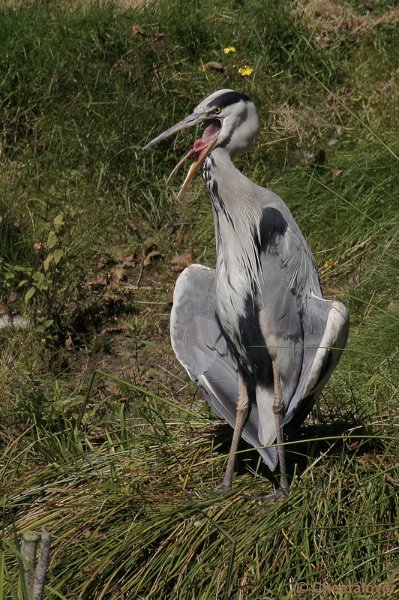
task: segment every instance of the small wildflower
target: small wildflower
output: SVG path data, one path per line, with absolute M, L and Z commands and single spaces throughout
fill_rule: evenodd
M 224 47 L 224 52 L 225 54 L 234 53 L 236 52 L 236 48 L 234 46 Z
M 255 70 L 251 67 L 247 65 L 246 65 L 243 67 L 239 68 L 239 74 L 243 76 L 251 76 L 254 71 Z
M 323 267 L 325 269 L 329 269 L 335 266 L 336 265 L 336 261 L 332 259 L 328 259 L 324 262 Z

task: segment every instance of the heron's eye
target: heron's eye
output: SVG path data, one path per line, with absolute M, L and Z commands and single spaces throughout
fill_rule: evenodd
M 213 111 L 213 112 L 215 115 L 219 115 L 222 111 L 223 110 L 219 107 L 215 107 Z

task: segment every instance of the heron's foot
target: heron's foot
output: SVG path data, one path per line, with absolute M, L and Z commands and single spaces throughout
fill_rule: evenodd
M 216 487 L 215 493 L 218 495 L 223 496 L 229 494 L 232 490 L 232 486 L 227 484 L 222 484 L 222 485 L 217 488 Z
M 251 500 L 258 500 L 270 506 L 277 503 L 282 501 L 288 498 L 289 492 L 281 488 L 280 487 L 277 491 L 270 494 L 264 495 L 252 495 L 244 494 L 244 498 Z
M 188 497 L 184 501 L 184 503 L 188 502 L 190 498 L 191 499 L 203 500 L 207 500 L 218 497 L 227 495 L 232 492 L 232 487 L 230 487 L 223 485 L 219 487 L 209 491 L 189 490 L 183 490 L 184 494 Z
M 183 499 L 183 504 L 185 504 L 189 503 L 193 500 L 201 501 L 205 501 L 216 497 L 217 495 L 215 491 L 213 493 L 211 492 L 205 492 L 197 490 L 193 489 L 195 490 L 183 490 L 183 491 L 185 495 L 187 497 Z

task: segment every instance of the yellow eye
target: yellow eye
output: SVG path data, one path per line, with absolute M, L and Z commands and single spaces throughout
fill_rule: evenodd
M 221 114 L 222 110 L 220 107 L 215 107 L 213 111 L 214 114 L 217 115 Z

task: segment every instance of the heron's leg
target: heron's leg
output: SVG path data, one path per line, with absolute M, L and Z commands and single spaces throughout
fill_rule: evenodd
M 234 470 L 236 454 L 241 436 L 244 425 L 248 415 L 249 403 L 247 388 L 241 372 L 239 370 L 238 377 L 238 399 L 236 415 L 236 419 L 231 446 L 225 473 L 222 485 L 219 490 L 222 494 L 230 491 L 232 487 L 232 482 Z
M 282 422 L 282 418 L 284 410 L 283 398 L 282 397 L 280 377 L 276 363 L 272 361 L 274 387 L 274 396 L 273 411 L 275 420 L 277 436 L 277 450 L 280 469 L 280 488 L 287 496 L 289 492 L 289 487 L 287 475 L 285 451 L 283 444 L 284 440 Z

